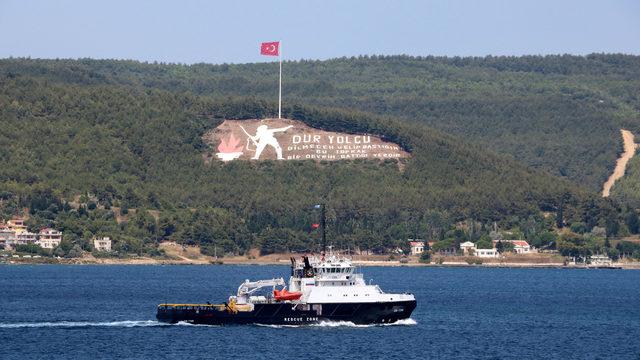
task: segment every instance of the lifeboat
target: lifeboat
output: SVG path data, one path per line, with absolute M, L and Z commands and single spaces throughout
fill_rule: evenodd
M 277 301 L 294 300 L 298 300 L 302 296 L 302 292 L 289 292 L 285 289 L 281 289 L 283 290 L 274 290 L 274 299 Z

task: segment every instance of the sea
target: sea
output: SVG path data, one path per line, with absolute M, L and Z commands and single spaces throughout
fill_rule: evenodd
M 483 267 L 368 267 L 363 269 L 365 278 L 388 292 L 413 292 L 419 304 L 410 319 L 393 325 L 360 326 L 340 322 L 298 327 L 270 326 L 211 326 L 180 324 L 168 325 L 155 321 L 155 310 L 158 303 L 222 302 L 235 291 L 242 281 L 288 276 L 289 268 L 285 266 L 229 265 L 194 266 L 0 265 L 0 359 L 379 359 L 640 359 L 640 271 L 630 270 L 489 268 Z

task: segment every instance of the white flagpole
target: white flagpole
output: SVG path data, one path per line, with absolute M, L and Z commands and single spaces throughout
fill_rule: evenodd
M 282 43 L 283 42 L 279 41 L 279 102 L 278 119 L 281 119 L 281 114 L 282 94 Z

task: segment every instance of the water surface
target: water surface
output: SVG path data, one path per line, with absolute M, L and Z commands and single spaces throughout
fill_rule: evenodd
M 162 324 L 154 320 L 156 304 L 162 302 L 222 302 L 245 280 L 288 276 L 288 268 L 283 266 L 103 266 L 26 265 L 22 266 L 0 266 L 0 359 L 46 358 L 51 359 L 83 358 L 102 359 L 172 358 L 189 359 L 261 359 L 266 358 L 293 359 L 422 359 L 426 358 L 495 359 L 530 359 L 551 358 L 574 359 L 640 359 L 640 271 L 620 270 L 580 270 L 546 269 L 373 267 L 364 269 L 366 279 L 372 279 L 386 291 L 411 291 L 416 295 L 418 305 L 411 320 L 401 325 L 356 327 L 345 324 L 299 327 L 233 326 L 224 327 Z

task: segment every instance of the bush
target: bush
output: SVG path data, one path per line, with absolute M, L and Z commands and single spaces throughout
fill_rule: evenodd
M 46 256 L 50 255 L 49 251 L 35 244 L 21 244 L 15 246 L 15 250 L 16 252 L 32 254 L 40 255 L 44 255 Z
M 466 258 L 466 260 L 467 264 L 472 265 L 481 265 L 483 263 L 482 259 L 476 258 Z
M 83 252 L 81 247 L 80 246 L 76 244 L 68 251 L 65 257 L 70 258 L 79 258 L 83 256 Z
M 145 249 L 145 255 L 152 257 L 166 257 L 166 253 L 164 249 L 154 248 L 149 248 Z
M 95 251 L 91 253 L 93 254 L 92 255 L 97 258 L 107 258 L 114 257 L 117 255 L 113 252 L 105 251 Z
M 431 262 L 431 253 L 427 251 L 424 251 L 421 255 L 419 261 L 422 263 L 427 263 L 427 264 Z

